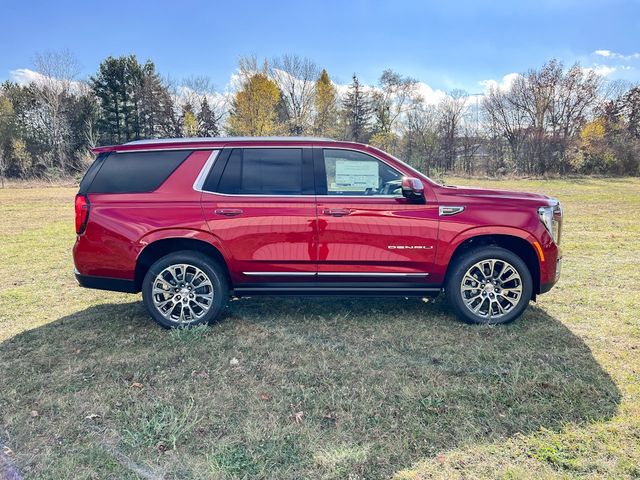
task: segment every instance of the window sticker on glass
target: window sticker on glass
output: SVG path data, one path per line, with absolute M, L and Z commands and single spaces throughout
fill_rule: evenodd
M 339 159 L 335 161 L 335 182 L 330 186 L 330 190 L 356 191 L 363 191 L 370 188 L 377 189 L 379 185 L 379 174 L 377 161 L 359 161 Z

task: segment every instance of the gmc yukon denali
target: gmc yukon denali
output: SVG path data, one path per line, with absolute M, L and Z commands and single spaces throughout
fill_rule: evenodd
M 545 195 L 439 185 L 403 162 L 372 146 L 324 138 L 213 138 L 150 140 L 96 148 L 97 157 L 82 180 L 75 202 L 77 239 L 73 251 L 76 277 L 80 286 L 141 294 L 150 316 L 164 328 L 210 323 L 218 317 L 230 296 L 283 295 L 307 295 L 434 296 L 443 291 L 453 312 L 464 321 L 483 324 L 508 323 L 521 315 L 530 301 L 549 290 L 560 276 L 562 211 L 558 201 Z

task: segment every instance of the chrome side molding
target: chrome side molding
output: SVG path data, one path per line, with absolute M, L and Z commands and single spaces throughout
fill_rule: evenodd
M 305 277 L 314 276 L 339 276 L 346 277 L 344 276 L 353 277 L 425 277 L 429 275 L 429 273 L 417 272 L 419 273 L 405 272 L 325 272 L 255 272 L 241 272 L 245 275 L 250 276 L 307 276 Z

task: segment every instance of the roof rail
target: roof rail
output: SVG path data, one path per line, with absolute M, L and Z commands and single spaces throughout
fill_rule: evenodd
M 287 136 L 270 136 L 266 137 L 193 137 L 171 138 L 166 138 L 139 140 L 128 142 L 123 145 L 151 145 L 167 143 L 197 143 L 220 142 L 251 141 L 273 141 L 284 142 L 289 141 L 293 142 L 306 141 L 335 141 L 334 139 L 317 137 Z

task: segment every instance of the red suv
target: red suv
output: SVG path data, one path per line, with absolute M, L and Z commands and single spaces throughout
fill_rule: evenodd
M 132 293 L 142 292 L 144 304 L 155 321 L 166 328 L 215 321 L 230 296 L 281 295 L 361 295 L 434 296 L 443 290 L 453 311 L 463 320 L 475 323 L 506 323 L 518 317 L 536 295 L 547 292 L 558 280 L 561 263 L 559 244 L 563 213 L 557 200 L 543 195 L 440 185 L 394 157 L 372 146 L 315 138 L 214 138 L 153 140 L 96 148 L 97 157 L 82 180 L 75 202 L 77 239 L 74 248 L 75 274 L 81 286 Z

